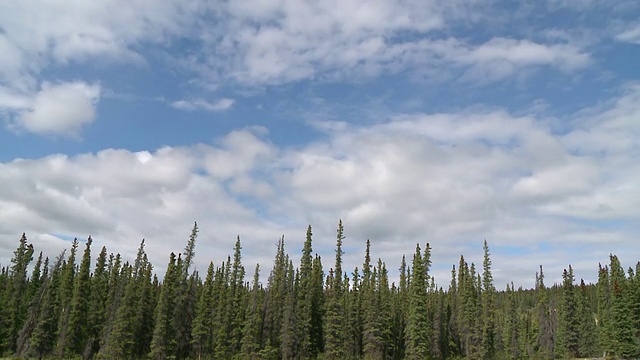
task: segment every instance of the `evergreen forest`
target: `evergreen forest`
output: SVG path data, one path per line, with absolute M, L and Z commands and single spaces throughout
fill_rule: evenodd
M 311 225 L 307 230 L 301 257 L 294 260 L 286 251 L 284 237 L 278 241 L 272 269 L 244 268 L 239 237 L 231 255 L 221 264 L 210 263 L 205 274 L 193 270 L 198 225 L 194 225 L 183 252 L 169 255 L 164 276 L 159 279 L 147 257 L 143 240 L 133 263 L 125 262 L 120 254 L 109 253 L 104 246 L 95 256 L 91 236 L 82 247 L 75 239 L 70 249 L 53 258 L 38 253 L 23 234 L 9 264 L 0 272 L 0 357 L 31 359 L 437 359 L 513 359 L 636 358 L 640 357 L 640 262 L 626 270 L 615 255 L 610 255 L 610 263 L 598 265 L 598 284 L 586 284 L 575 279 L 571 265 L 564 270 L 561 284 L 547 285 L 542 267 L 531 271 L 536 273 L 535 289 L 514 288 L 513 283 L 498 291 L 493 280 L 490 250 L 485 240 L 483 264 L 468 263 L 463 256 L 452 268 L 450 283 L 437 285 L 431 275 L 431 248 L 429 244 L 418 244 L 399 260 L 399 281 L 390 282 L 388 264 L 371 258 L 368 239 L 361 268 L 343 269 L 344 226 L 340 220 L 337 229 L 334 259 L 322 259 L 313 252 Z M 268 271 L 266 285 L 260 281 L 262 271 Z

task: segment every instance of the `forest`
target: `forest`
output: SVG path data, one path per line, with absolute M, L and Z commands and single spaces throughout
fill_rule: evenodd
M 531 271 L 536 273 L 535 289 L 515 288 L 512 283 L 500 291 L 494 285 L 489 245 L 485 240 L 483 263 L 477 266 L 461 256 L 458 264 L 452 266 L 450 283 L 445 287 L 437 286 L 430 272 L 432 261 L 430 244 L 418 245 L 399 261 L 399 280 L 390 283 L 387 264 L 370 258 L 371 245 L 367 239 L 362 266 L 350 272 L 343 268 L 344 227 L 341 220 L 337 227 L 335 257 L 326 272 L 321 257 L 313 253 L 311 225 L 308 230 L 297 268 L 285 248 L 284 238 L 280 239 L 266 283 L 262 285 L 259 266 L 247 270 L 242 262 L 241 243 L 238 236 L 232 254 L 221 264 L 210 263 L 205 275 L 192 270 L 199 227 L 194 225 L 183 252 L 169 255 L 164 277 L 159 279 L 147 257 L 143 239 L 133 263 L 125 262 L 121 255 L 109 253 L 104 246 L 94 260 L 89 236 L 81 254 L 78 239 L 74 240 L 69 251 L 51 259 L 36 251 L 23 234 L 9 264 L 0 272 L 0 356 L 11 358 L 68 359 L 490 359 L 638 358 L 640 354 L 640 262 L 626 270 L 614 254 L 608 264 L 599 264 L 597 285 L 576 281 L 571 266 L 564 270 L 561 284 L 546 285 L 542 267 Z

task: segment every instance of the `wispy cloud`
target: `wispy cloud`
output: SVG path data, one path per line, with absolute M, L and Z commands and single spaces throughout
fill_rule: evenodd
M 546 66 L 568 72 L 584 68 L 590 64 L 589 50 L 568 41 L 534 40 L 498 35 L 479 43 L 451 35 L 443 39 L 442 30 L 452 28 L 449 9 L 430 2 L 401 2 L 392 6 L 383 2 L 351 2 L 347 5 L 324 1 L 293 6 L 288 3 L 275 3 L 264 9 L 261 1 L 240 6 L 235 2 L 218 10 L 225 15 L 220 17 L 222 32 L 217 36 L 204 37 L 203 56 L 193 57 L 189 65 L 198 69 L 205 81 L 221 82 L 230 80 L 251 85 L 278 84 L 310 79 L 336 81 L 404 72 L 430 74 L 423 69 L 430 69 L 434 77 L 449 73 L 454 74 L 466 70 L 474 73 L 473 81 L 495 81 L 511 76 L 522 69 Z M 263 9 L 260 15 L 255 14 L 256 9 Z
M 615 36 L 616 40 L 623 42 L 627 42 L 636 44 L 640 44 L 640 24 L 638 24 L 638 25 L 620 33 Z
M 177 109 L 190 111 L 195 110 L 202 110 L 216 112 L 224 111 L 230 109 L 233 105 L 235 101 L 229 98 L 224 98 L 211 102 L 201 99 L 195 100 L 181 100 L 173 102 L 171 106 Z

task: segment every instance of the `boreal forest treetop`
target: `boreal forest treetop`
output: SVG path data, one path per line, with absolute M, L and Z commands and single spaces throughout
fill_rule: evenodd
M 0 0 L 0 263 L 9 264 L 16 236 L 25 231 L 36 248 L 53 255 L 91 234 L 96 248 L 118 249 L 125 261 L 134 261 L 139 240 L 145 237 L 150 261 L 163 272 L 167 254 L 181 252 L 181 237 L 196 219 L 202 227 L 201 246 L 192 266 L 204 272 L 209 258 L 222 263 L 229 239 L 242 238 L 244 259 L 267 270 L 271 265 L 270 251 L 284 233 L 291 249 L 303 248 L 299 229 L 314 223 L 317 251 L 332 252 L 336 218 L 346 221 L 344 268 L 355 268 L 367 238 L 386 264 L 394 264 L 416 243 L 433 245 L 433 275 L 445 279 L 460 253 L 480 265 L 484 238 L 492 244 L 495 283 L 532 287 L 531 269 L 543 264 L 551 281 L 560 283 L 563 269 L 571 262 L 577 275 L 595 283 L 594 264 L 607 262 L 610 251 L 629 264 L 640 257 L 640 71 L 640 1 L 636 0 L 224 0 L 90 0 Z
M 335 236 L 334 257 L 321 257 L 314 251 L 312 226 L 308 227 L 298 266 L 294 266 L 283 237 L 278 242 L 270 271 L 257 265 L 252 273 L 243 261 L 241 239 L 237 237 L 231 254 L 221 263 L 210 262 L 206 272 L 200 273 L 192 269 L 199 229 L 196 223 L 181 254 L 170 253 L 164 277 L 156 276 L 143 239 L 133 262 L 124 261 L 119 253 L 109 253 L 103 246 L 93 263 L 92 237 L 82 247 L 76 239 L 69 250 L 52 259 L 37 251 L 23 234 L 9 264 L 0 270 L 0 355 L 12 358 L 83 359 L 380 359 L 566 359 L 581 358 L 634 359 L 640 356 L 640 261 L 625 269 L 617 256 L 611 253 L 608 264 L 597 264 L 597 284 L 577 281 L 571 264 L 562 271 L 562 283 L 549 286 L 542 265 L 535 274 L 535 287 L 527 290 L 509 283 L 504 290 L 494 284 L 490 245 L 484 240 L 482 264 L 469 263 L 462 254 L 452 267 L 449 285 L 437 285 L 431 270 L 435 260 L 430 243 L 416 244 L 415 251 L 401 258 L 398 281 L 390 281 L 388 264 L 372 257 L 372 243 L 367 240 L 361 265 L 351 270 L 344 267 L 344 226 L 340 220 Z M 261 271 L 267 273 L 267 281 L 260 282 Z

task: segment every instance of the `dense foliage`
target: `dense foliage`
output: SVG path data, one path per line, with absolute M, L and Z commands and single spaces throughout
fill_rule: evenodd
M 217 266 L 211 262 L 204 277 L 191 269 L 199 229 L 195 223 L 183 254 L 170 254 L 163 281 L 157 279 L 147 258 L 143 239 L 133 265 L 102 248 L 91 271 L 92 239 L 88 239 L 82 253 L 78 252 L 79 242 L 75 239 L 67 256 L 64 252 L 52 261 L 40 253 L 32 264 L 36 252 L 23 234 L 9 266 L 3 267 L 0 276 L 0 355 L 29 358 L 146 359 L 541 359 L 607 356 L 613 358 L 637 358 L 640 354 L 640 263 L 625 271 L 615 255 L 610 255 L 610 264 L 598 267 L 598 284 L 576 283 L 571 265 L 564 271 L 562 284 L 546 287 L 541 266 L 533 289 L 517 289 L 511 284 L 503 291 L 496 290 L 493 281 L 489 248 L 485 240 L 482 270 L 461 257 L 458 266 L 453 266 L 449 288 L 438 287 L 431 275 L 431 246 L 417 244 L 411 259 L 402 258 L 398 283 L 390 283 L 386 263 L 371 259 L 368 239 L 362 269 L 355 268 L 350 274 L 342 270 L 344 230 L 341 221 L 338 225 L 334 263 L 325 274 L 321 258 L 312 251 L 312 228 L 308 228 L 298 268 L 285 250 L 284 237 L 279 241 L 273 265 L 266 285 L 261 285 L 258 265 L 248 282 L 242 262 L 240 238 L 236 240 L 233 256 Z

